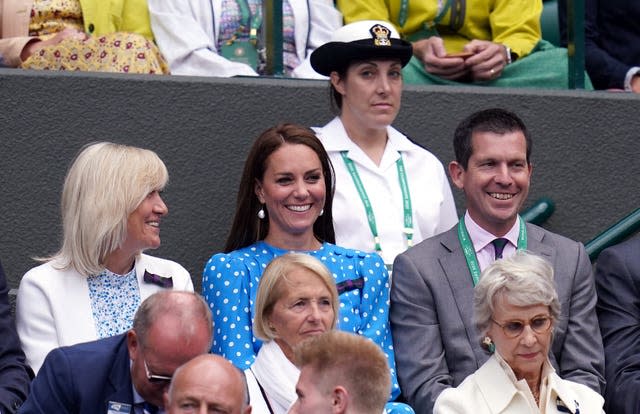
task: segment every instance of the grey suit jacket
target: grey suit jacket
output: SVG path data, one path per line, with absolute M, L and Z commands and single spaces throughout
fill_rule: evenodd
M 394 264 L 390 314 L 399 382 L 406 398 L 418 414 L 431 413 L 436 399 L 443 389 L 460 384 L 468 375 L 475 372 L 490 356 L 480 345 L 480 339 L 473 321 L 473 284 L 455 228 L 424 241 L 397 257 Z M 556 322 L 550 358 L 560 377 L 584 384 L 600 393 L 604 386 L 604 354 L 595 310 L 596 296 L 591 266 L 582 244 L 547 231 L 534 225 L 527 224 L 528 250 L 546 258 L 554 267 L 556 284 L 561 305 L 561 318 Z

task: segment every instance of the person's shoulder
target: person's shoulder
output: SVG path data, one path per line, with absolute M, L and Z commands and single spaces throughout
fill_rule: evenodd
M 333 152 L 345 150 L 349 146 L 345 145 L 348 141 L 344 127 L 339 117 L 336 117 L 322 127 L 313 127 L 312 129 L 325 148 L 327 152 L 331 153 Z
M 369 253 L 355 249 L 345 247 L 326 242 L 323 245 L 323 249 L 328 252 L 334 255 L 352 258 L 352 257 L 359 258 L 367 258 L 373 254 Z
M 381 276 L 387 273 L 382 271 L 385 267 L 384 262 L 380 255 L 374 252 L 370 253 L 354 249 L 344 247 L 325 242 L 320 252 L 321 254 L 320 260 L 330 269 L 334 263 L 342 267 L 346 266 L 349 268 L 353 267 L 358 275 L 377 275 Z
M 396 144 L 404 148 L 408 153 L 417 158 L 434 162 L 438 165 L 443 165 L 439 158 L 426 148 L 420 144 L 416 143 L 413 139 L 404 133 L 389 125 L 388 134 L 394 140 Z
M 355 249 L 348 248 L 328 243 L 323 243 L 323 250 L 331 256 L 340 260 L 351 260 L 357 262 L 359 265 L 368 267 L 373 266 L 384 266 L 384 263 L 381 257 L 376 253 L 370 253 Z
M 86 359 L 91 360 L 97 358 L 102 359 L 117 352 L 122 346 L 126 346 L 126 333 L 125 333 L 114 336 L 95 340 L 62 347 L 56 348 L 50 352 L 51 357 L 63 357 L 70 360 L 81 360 Z
M 527 233 L 527 238 L 533 238 L 548 244 L 552 244 L 558 249 L 565 247 L 573 249 L 583 244 L 568 237 L 551 231 L 531 223 L 526 223 Z
M 85 391 L 94 386 L 90 384 L 99 384 L 116 369 L 122 370 L 129 365 L 129 356 L 127 348 L 126 333 L 110 337 L 83 343 L 55 348 L 48 353 L 38 373 L 38 377 L 42 376 L 46 378 L 51 375 L 58 377 L 60 381 L 65 382 L 73 377 Z M 90 382 L 84 382 L 82 378 L 86 378 Z
M 261 247 L 259 242 L 227 253 L 222 252 L 213 254 L 206 263 L 205 268 L 205 273 L 211 271 L 226 271 L 248 267 L 257 266 L 257 257 L 263 255 L 267 255 L 270 253 Z
M 418 259 L 423 260 L 439 257 L 443 252 L 447 252 L 459 245 L 456 227 L 453 228 L 444 232 L 428 238 L 415 245 L 399 255 L 412 260 Z
M 56 287 L 60 287 L 74 279 L 85 279 L 77 272 L 71 268 L 64 269 L 61 262 L 53 259 L 32 268 L 25 273 L 21 279 L 18 294 L 22 291 L 31 287 L 43 290 L 56 289 Z
M 633 258 L 640 261 L 637 257 L 637 253 L 640 252 L 640 237 L 635 237 L 621 243 L 608 247 L 601 252 L 600 257 L 604 257 L 608 255 L 615 256 L 620 256 L 624 258 Z
M 42 276 L 49 275 L 56 273 L 62 273 L 67 271 L 54 265 L 56 264 L 55 259 L 50 261 L 45 262 L 31 268 L 24 274 L 23 278 L 38 278 Z

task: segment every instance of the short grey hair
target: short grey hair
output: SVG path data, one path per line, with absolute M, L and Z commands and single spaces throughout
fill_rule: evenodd
M 481 338 L 485 336 L 490 326 L 492 317 L 495 310 L 495 300 L 501 294 L 512 304 L 518 306 L 529 306 L 542 304 L 548 306 L 554 323 L 560 315 L 560 304 L 554 281 L 554 270 L 550 263 L 541 257 L 529 251 L 518 250 L 515 254 L 510 257 L 498 260 L 494 262 L 482 272 L 480 279 L 474 290 L 474 315 L 475 323 Z

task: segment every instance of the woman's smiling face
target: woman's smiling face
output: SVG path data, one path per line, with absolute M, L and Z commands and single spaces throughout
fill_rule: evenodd
M 256 182 L 255 192 L 260 202 L 264 204 L 268 213 L 269 227 L 268 239 L 273 240 L 287 239 L 291 236 L 300 236 L 313 234 L 313 226 L 324 206 L 326 192 L 323 169 L 319 157 L 312 148 L 302 144 L 283 144 L 280 148 L 273 152 L 266 161 L 266 168 L 261 182 Z

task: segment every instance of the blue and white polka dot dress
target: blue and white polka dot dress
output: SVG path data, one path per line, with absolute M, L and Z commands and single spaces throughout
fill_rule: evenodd
M 254 337 L 252 331 L 252 324 L 254 316 L 254 303 L 263 270 L 272 259 L 288 252 L 261 241 L 250 246 L 225 254 L 221 253 L 213 255 L 206 264 L 203 274 L 203 294 L 213 313 L 214 327 L 212 352 L 223 356 L 243 370 L 251 366 L 262 342 Z M 392 376 L 392 398 L 394 399 L 400 394 L 395 371 L 395 362 L 391 334 L 388 321 L 389 303 L 389 278 L 382 259 L 376 254 L 369 254 L 325 243 L 319 250 L 305 252 L 321 261 L 334 276 L 336 283 L 363 278 L 365 284 L 361 290 L 357 288 L 343 292 L 340 296 L 340 304 L 338 328 L 344 331 L 351 332 L 367 337 L 379 345 L 388 358 Z

